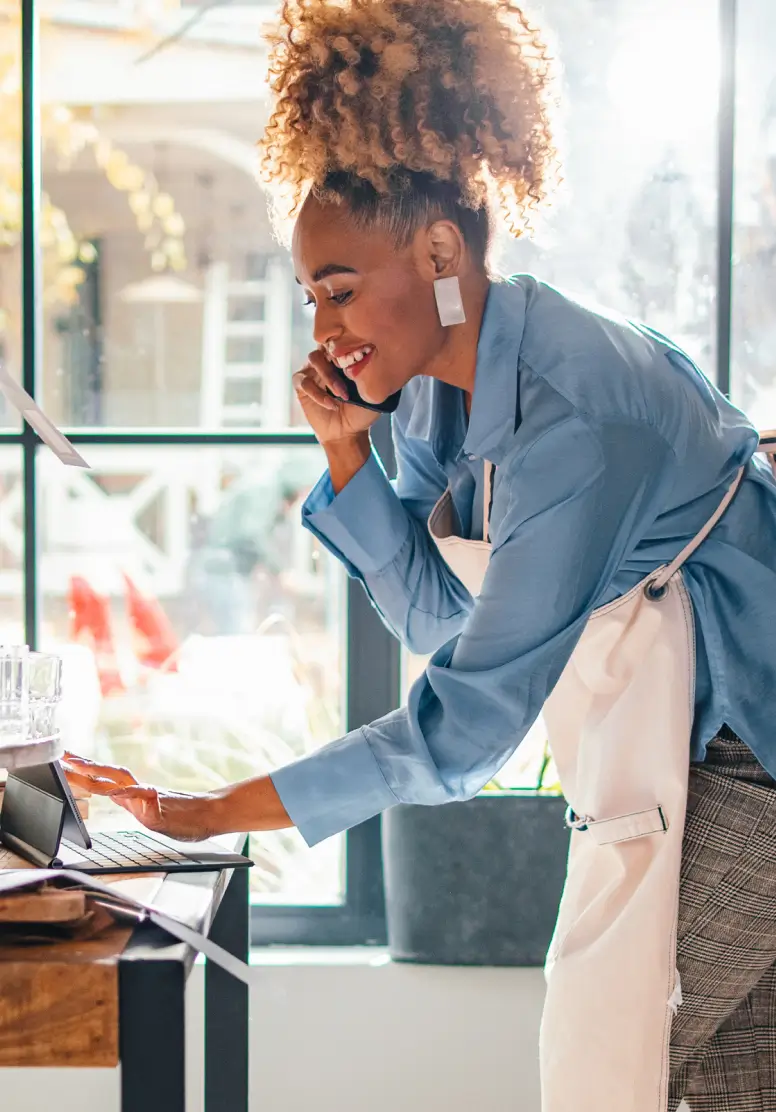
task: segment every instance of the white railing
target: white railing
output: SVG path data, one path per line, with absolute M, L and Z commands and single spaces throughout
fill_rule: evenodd
M 93 445 L 82 448 L 91 471 L 65 467 L 45 449 L 38 454 L 39 488 L 37 523 L 40 541 L 40 585 L 45 594 L 65 596 L 72 575 L 84 576 L 101 593 L 118 596 L 124 592 L 123 572 L 157 598 L 174 597 L 182 592 L 191 551 L 191 519 L 193 506 L 206 517 L 213 514 L 221 497 L 224 479 L 247 473 L 244 450 L 229 448 L 128 447 L 121 445 Z M 21 596 L 24 547 L 23 490 L 18 449 L 5 445 L 0 448 L 0 548 L 10 557 L 0 569 L 0 596 Z M 297 526 L 292 533 L 287 566 L 308 586 L 318 580 L 317 592 L 326 589 L 315 572 L 314 538 Z M 153 533 L 143 523 L 150 513 L 155 513 Z M 287 511 L 296 516 L 297 507 Z

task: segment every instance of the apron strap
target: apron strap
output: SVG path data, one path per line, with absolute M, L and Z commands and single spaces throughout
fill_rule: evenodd
M 662 807 L 660 806 L 624 815 L 598 820 L 585 816 L 578 816 L 569 805 L 566 812 L 565 823 L 568 828 L 582 832 L 588 831 L 593 841 L 600 845 L 612 844 L 630 840 L 657 833 L 665 833 L 668 829 L 669 825 Z
M 738 490 L 745 472 L 745 467 L 740 467 L 719 506 L 711 517 L 677 557 L 650 581 L 650 591 L 658 595 L 672 577 L 694 553 L 703 542 L 723 515 Z M 769 457 L 774 474 L 776 477 L 776 430 L 766 430 L 759 434 L 759 442 L 755 453 L 763 453 Z
M 725 512 L 736 493 L 744 475 L 745 468 L 741 467 L 736 474 L 724 497 L 715 511 L 695 536 L 680 552 L 675 559 L 650 580 L 650 590 L 656 598 L 668 582 L 701 545 Z
M 741 467 L 736 474 L 719 506 L 695 536 L 680 552 L 671 563 L 650 581 L 650 590 L 658 594 L 672 577 L 697 550 L 721 518 L 735 495 L 743 478 L 745 468 Z M 492 499 L 493 476 L 495 471 L 495 466 L 484 459 L 483 510 L 483 541 L 489 541 L 489 524 Z M 776 478 L 776 429 L 761 431 L 756 452 L 766 454 L 769 458 Z

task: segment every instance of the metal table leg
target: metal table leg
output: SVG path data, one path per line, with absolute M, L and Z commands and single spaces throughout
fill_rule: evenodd
M 185 1015 L 184 1011 L 185 969 L 181 961 L 121 962 L 119 969 L 121 1010 L 120 1033 L 121 1076 L 121 1112 L 185 1112 Z
M 206 962 L 205 979 L 205 1112 L 248 1112 L 249 1094 L 249 988 L 214 964 Z M 233 873 L 210 932 L 212 940 L 247 963 L 249 951 L 249 881 L 247 869 L 237 869 Z

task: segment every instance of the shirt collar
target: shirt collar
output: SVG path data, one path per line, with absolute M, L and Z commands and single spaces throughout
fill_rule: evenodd
M 524 328 L 526 303 L 525 292 L 518 280 L 508 280 L 490 284 L 478 341 L 475 381 L 468 427 L 461 453 L 489 460 L 495 464 L 501 463 L 512 440 L 519 421 L 518 390 L 518 360 Z
M 429 441 L 437 461 L 443 466 L 469 455 L 499 464 L 506 453 L 519 420 L 518 393 L 518 358 L 523 336 L 526 305 L 525 289 L 518 278 L 492 283 L 489 289 L 479 335 L 471 413 L 467 421 L 460 390 L 431 377 L 419 377 L 415 389 L 412 382 L 406 389 L 403 404 L 408 412 L 405 433 L 407 437 Z

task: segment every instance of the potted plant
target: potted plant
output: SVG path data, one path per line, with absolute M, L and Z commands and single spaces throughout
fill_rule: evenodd
M 492 782 L 472 800 L 431 807 L 399 805 L 383 815 L 383 860 L 389 947 L 393 960 L 429 964 L 503 966 L 542 966 L 553 929 L 564 881 L 570 834 L 564 823 L 565 805 L 540 722 L 519 750 L 518 786 L 506 787 L 507 777 Z M 522 752 L 525 745 L 529 760 Z

